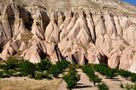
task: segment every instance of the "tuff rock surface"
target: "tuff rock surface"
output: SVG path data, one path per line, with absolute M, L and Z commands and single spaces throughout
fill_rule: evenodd
M 20 0 L 10 1 L 6 0 L 4 1 L 0 0 L 0 52 L 1 50 L 0 57 L 2 60 L 6 60 L 8 57 L 13 56 L 21 57 L 34 63 L 37 63 L 45 57 L 49 57 L 52 62 L 55 63 L 60 60 L 66 59 L 73 63 L 81 64 L 92 63 L 104 63 L 108 64 L 112 68 L 118 68 L 128 70 L 136 73 L 136 42 L 135 44 L 136 38 L 136 7 L 120 1 L 121 0 L 58 0 L 56 3 L 56 0 L 40 0 L 42 1 L 35 0 L 31 2 L 31 0 Z

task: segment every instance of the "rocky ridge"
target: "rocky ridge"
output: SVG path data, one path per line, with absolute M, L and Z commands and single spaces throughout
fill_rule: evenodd
M 0 58 L 5 61 L 8 57 L 13 56 L 21 57 L 34 63 L 37 63 L 45 57 L 49 57 L 52 62 L 55 63 L 60 60 L 68 59 L 71 62 L 76 63 L 81 65 L 87 63 L 104 63 L 108 64 L 111 68 L 118 68 L 128 70 L 136 73 L 136 42 L 135 44 L 136 38 L 136 7 L 123 2 L 119 0 L 60 0 L 56 2 L 55 0 L 41 0 L 41 3 L 37 0 L 31 2 L 27 0 L 23 0 L 22 2 L 10 1 L 11 2 L 5 1 L 1 1 L 0 6 L 0 52 L 1 50 Z

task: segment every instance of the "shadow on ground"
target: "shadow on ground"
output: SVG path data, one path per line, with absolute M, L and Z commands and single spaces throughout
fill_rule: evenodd
M 82 88 L 89 88 L 93 86 L 89 85 L 85 85 L 82 83 L 77 83 L 77 86 L 73 88 L 75 89 Z

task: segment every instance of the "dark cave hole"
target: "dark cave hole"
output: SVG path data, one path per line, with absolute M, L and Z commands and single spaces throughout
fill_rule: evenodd
M 30 13 L 28 13 L 28 20 L 24 22 L 25 28 L 27 28 L 29 30 L 33 29 L 32 28 L 33 23 L 33 19 Z
M 108 57 L 106 55 L 102 55 L 100 56 L 101 58 L 100 63 L 102 64 L 106 64 L 107 66 L 108 62 Z
M 3 50 L 0 46 L 0 53 L 2 53 L 2 49 Z

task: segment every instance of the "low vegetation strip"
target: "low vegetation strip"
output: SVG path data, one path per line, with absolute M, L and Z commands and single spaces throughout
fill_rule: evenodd
M 85 73 L 86 73 L 89 78 L 89 80 L 93 82 L 95 87 L 96 85 L 96 83 L 99 89 L 100 90 L 109 90 L 108 86 L 100 80 L 103 80 L 99 78 L 100 77 L 95 74 L 95 69 L 94 71 L 93 65 L 91 65 L 87 64 L 89 65 L 85 65 L 82 67 L 82 71 Z
M 68 74 L 64 75 L 63 78 L 67 84 L 67 88 L 71 89 L 75 87 L 77 84 L 77 83 L 80 79 L 80 77 L 77 73 L 76 69 L 74 68 L 75 69 L 70 69 L 68 72 Z
M 17 77 L 29 77 L 34 79 L 37 80 L 47 79 L 50 80 L 54 78 L 63 78 L 63 79 L 66 83 L 67 84 L 67 88 L 71 89 L 75 87 L 76 87 L 77 83 L 80 79 L 80 75 L 78 74 L 77 73 L 77 68 L 82 70 L 88 77 L 91 83 L 92 81 L 94 85 L 94 87 L 99 87 L 99 90 L 109 90 L 108 86 L 103 82 L 101 78 L 99 78 L 99 74 L 103 75 L 101 76 L 106 76 L 106 79 L 112 79 L 117 76 L 120 76 L 126 78 L 126 79 L 131 81 L 135 83 L 136 81 L 136 74 L 128 71 L 116 69 L 113 69 L 104 64 L 88 64 L 81 66 L 73 64 L 72 64 L 66 60 L 62 60 L 56 63 L 57 64 L 52 64 L 49 59 L 45 58 L 47 59 L 41 60 L 41 62 L 40 63 L 34 64 L 26 60 L 19 60 L 11 57 L 4 63 L 0 64 L 0 78 Z M 123 85 L 125 86 L 119 85 L 122 86 L 123 88 L 127 88 L 131 85 Z M 131 87 L 134 88 L 135 88 L 135 86 Z
M 70 63 L 65 60 L 60 61 L 62 62 L 57 62 L 57 64 L 53 65 L 55 64 L 53 64 L 47 59 L 42 60 L 40 63 L 36 64 L 34 64 L 26 60 L 18 60 L 13 58 L 9 58 L 5 63 L 6 64 L 1 64 L 0 67 L 0 78 L 10 77 L 13 76 L 17 76 L 15 77 L 19 76 L 20 77 L 25 76 L 29 76 L 30 78 L 41 79 L 49 79 L 54 78 L 52 77 L 58 78 L 59 74 L 63 73 L 66 68 L 67 68 Z

